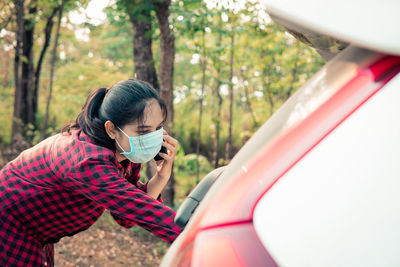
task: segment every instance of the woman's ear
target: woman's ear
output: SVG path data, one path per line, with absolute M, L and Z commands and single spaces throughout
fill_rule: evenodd
M 113 123 L 111 121 L 107 120 L 104 124 L 105 129 L 107 133 L 111 139 L 115 139 L 117 134 L 117 130 Z

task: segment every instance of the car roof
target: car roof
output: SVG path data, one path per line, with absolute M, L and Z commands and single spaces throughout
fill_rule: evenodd
M 280 24 L 288 28 L 299 27 L 321 34 L 327 35 L 339 40 L 353 44 L 357 46 L 389 54 L 400 55 L 400 0 L 338 0 L 332 1 L 310 0 L 260 0 L 265 6 L 269 15 Z

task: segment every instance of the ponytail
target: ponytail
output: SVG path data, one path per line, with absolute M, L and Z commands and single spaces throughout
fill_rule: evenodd
M 105 120 L 99 119 L 99 110 L 102 104 L 104 98 L 107 92 L 107 88 L 98 88 L 88 97 L 81 111 L 74 122 L 68 124 L 64 126 L 61 130 L 61 132 L 66 132 L 70 133 L 71 130 L 80 129 L 90 137 L 94 141 L 100 145 L 107 147 L 111 149 L 115 149 L 114 145 L 114 141 L 109 137 L 105 130 L 104 126 Z

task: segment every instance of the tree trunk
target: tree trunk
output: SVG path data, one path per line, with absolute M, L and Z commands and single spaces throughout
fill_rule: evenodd
M 45 39 L 40 55 L 35 71 L 34 75 L 33 96 L 32 103 L 33 101 L 33 110 L 34 114 L 36 114 L 38 109 L 38 95 L 40 79 L 41 70 L 45 55 L 50 43 L 52 30 L 54 23 L 54 18 L 57 12 L 58 10 L 59 12 L 59 7 L 55 7 L 57 8 L 54 8 L 50 16 L 47 20 L 46 26 L 44 31 L 45 35 Z
M 220 141 L 221 116 L 221 114 L 223 99 L 220 92 L 221 78 L 221 65 L 220 58 L 218 55 L 215 62 L 216 66 L 216 82 L 215 87 L 213 91 L 216 95 L 218 101 L 217 110 L 217 114 L 215 118 L 215 129 L 216 131 L 214 143 L 214 167 L 217 168 L 219 167 L 219 161 L 220 155 L 219 151 Z M 221 49 L 220 48 L 222 41 L 222 33 L 223 32 L 219 31 L 217 42 L 217 49 Z M 221 30 L 222 26 L 222 23 L 219 23 L 219 27 Z
M 14 61 L 14 77 L 15 83 L 14 106 L 12 126 L 11 146 L 13 146 L 13 142 L 21 132 L 22 124 L 22 119 L 21 109 L 22 103 L 21 94 L 22 96 L 21 89 L 21 57 L 22 37 L 24 29 L 24 0 L 14 0 L 15 5 L 17 17 L 17 24 L 16 41 Z
M 199 160 L 200 152 L 201 138 L 202 124 L 203 104 L 204 90 L 205 86 L 206 68 L 206 61 L 205 40 L 205 34 L 204 25 L 202 25 L 202 53 L 200 61 L 202 72 L 201 88 L 201 92 L 199 104 L 199 112 L 198 131 L 198 135 L 196 149 L 196 184 L 199 183 L 200 179 L 199 174 L 200 176 L 200 167 Z
M 63 12 L 63 1 L 58 11 L 58 21 L 54 44 L 52 54 L 50 70 L 49 94 L 47 99 L 45 116 L 44 117 L 43 126 L 41 130 L 41 140 L 44 140 L 46 137 L 46 131 L 48 126 L 49 110 L 50 105 L 52 96 L 53 85 L 54 73 L 55 66 L 57 54 L 57 49 L 60 32 L 61 21 Z
M 24 20 L 23 43 L 22 47 L 24 60 L 22 62 L 22 86 L 21 84 L 22 92 L 21 98 L 22 100 L 21 111 L 22 119 L 24 126 L 27 126 L 28 124 L 35 125 L 35 116 L 33 108 L 33 93 L 32 89 L 33 79 L 33 55 L 34 37 L 35 23 L 32 18 L 37 12 L 36 0 L 30 3 L 30 7 L 28 9 L 28 16 Z
M 140 9 L 140 14 L 131 9 L 129 12 L 130 19 L 132 23 L 134 32 L 133 45 L 133 50 L 134 62 L 136 78 L 139 80 L 145 81 L 149 83 L 159 92 L 159 83 L 155 69 L 153 56 L 152 49 L 152 33 L 151 10 L 148 8 L 144 7 Z M 140 8 L 136 6 L 132 6 L 132 8 Z
M 246 102 L 246 104 L 248 108 L 252 121 L 253 125 L 253 127 L 257 127 L 257 122 L 256 117 L 253 110 L 249 97 L 249 89 L 247 85 L 244 85 L 244 91 Z M 242 78 L 243 81 L 247 80 L 247 78 L 245 74 L 243 69 L 240 70 L 240 71 Z
M 173 136 L 173 123 L 174 119 L 173 100 L 173 80 L 174 68 L 175 46 L 175 39 L 169 23 L 169 7 L 171 3 L 171 0 L 163 0 L 155 3 L 156 7 L 156 14 L 159 26 L 161 36 L 160 41 L 160 66 L 159 70 L 160 92 L 160 96 L 164 101 L 167 107 L 168 115 L 165 127 L 169 134 Z M 173 170 L 172 169 L 171 177 L 162 194 L 164 200 L 166 204 L 173 206 L 175 193 L 174 186 L 175 183 Z
M 289 98 L 292 94 L 294 89 L 294 84 L 297 78 L 298 71 L 298 67 L 299 61 L 301 56 L 299 55 L 300 51 L 299 45 L 299 41 L 297 41 L 297 51 L 298 51 L 296 59 L 294 65 L 294 67 L 291 72 L 292 76 L 292 78 L 291 82 L 289 86 L 289 88 L 285 95 L 285 100 Z
M 265 64 L 265 66 L 263 69 L 262 75 L 260 76 L 262 80 L 261 80 L 263 91 L 265 101 L 267 101 L 269 103 L 270 107 L 270 115 L 269 113 L 270 117 L 273 113 L 275 105 L 273 94 L 270 90 L 269 83 L 269 79 L 271 75 L 272 70 L 274 63 L 274 58 L 272 58 L 272 62 L 269 64 Z M 267 52 L 262 52 L 261 57 L 264 58 L 264 54 Z
M 287 99 L 292 95 L 294 88 L 294 83 L 297 77 L 298 66 L 297 62 L 295 62 L 294 67 L 291 72 L 292 76 L 292 78 L 291 82 L 289 86 L 289 88 L 285 95 L 285 99 Z
M 174 114 L 173 105 L 173 76 L 174 70 L 175 42 L 174 36 L 169 24 L 168 17 L 169 19 L 169 7 L 172 0 L 165 0 L 165 1 L 157 3 L 157 11 L 156 13 L 159 25 L 161 35 L 160 42 L 160 66 L 159 70 L 160 90 L 160 96 L 164 101 L 168 109 L 168 116 L 166 124 L 166 127 L 170 133 L 173 129 L 172 125 L 173 125 Z
M 231 43 L 230 64 L 230 74 L 229 81 L 230 79 L 229 94 L 229 99 L 230 103 L 229 104 L 229 126 L 228 139 L 226 144 L 226 148 L 225 159 L 227 160 L 231 159 L 232 136 L 232 131 L 233 111 L 233 100 L 234 96 L 233 89 L 233 73 L 234 53 L 234 39 L 235 35 L 233 30 L 232 28 L 231 37 Z
M 138 1 L 133 1 L 125 0 L 125 2 L 130 19 L 134 30 L 133 47 L 134 69 L 134 75 L 136 79 L 148 82 L 158 91 L 160 90 L 159 83 L 154 64 L 154 60 L 152 50 L 152 31 L 151 12 L 151 8 Z M 156 174 L 156 164 L 154 162 L 146 164 L 146 174 L 149 179 Z
M 217 113 L 216 120 L 217 118 L 216 127 L 215 147 L 216 154 L 215 155 L 215 161 L 214 165 L 216 169 L 217 167 L 218 169 L 219 165 L 220 152 L 219 150 L 220 142 L 221 122 L 221 117 L 223 100 L 222 95 L 221 97 L 219 86 L 220 88 L 220 82 L 218 83 L 217 96 L 218 100 Z

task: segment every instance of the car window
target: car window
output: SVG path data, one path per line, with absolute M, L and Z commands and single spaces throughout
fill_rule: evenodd
M 256 230 L 267 250 L 280 266 L 400 266 L 400 254 L 397 250 L 400 246 L 400 166 L 399 162 L 400 144 L 400 106 L 398 102 L 400 98 L 400 74 L 387 84 L 324 139 L 279 180 L 262 198 L 257 205 L 254 212 L 254 223 Z

